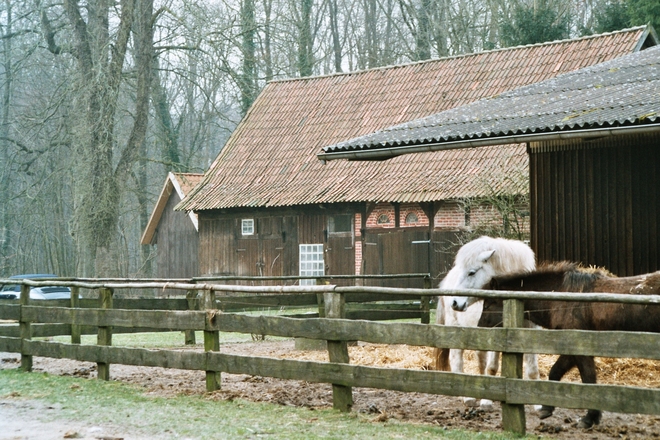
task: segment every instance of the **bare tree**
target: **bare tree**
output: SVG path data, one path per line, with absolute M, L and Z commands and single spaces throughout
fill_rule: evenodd
M 241 0 L 240 23 L 242 62 L 242 67 L 239 76 L 238 84 L 241 92 L 241 110 L 244 115 L 256 97 L 257 89 L 256 52 L 256 45 L 255 38 L 256 32 L 255 9 L 254 0 Z
M 333 59 L 335 72 L 342 72 L 342 46 L 340 40 L 338 18 L 338 11 L 337 0 L 329 0 L 328 3 L 330 24 L 332 39 Z
M 313 72 L 314 61 L 313 48 L 312 14 L 313 0 L 300 0 L 300 8 L 292 8 L 296 13 L 297 42 L 298 58 L 298 70 L 301 77 L 310 76 Z

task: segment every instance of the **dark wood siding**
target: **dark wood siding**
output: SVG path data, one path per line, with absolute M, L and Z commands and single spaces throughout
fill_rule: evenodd
M 199 275 L 198 259 L 198 247 L 199 241 L 198 234 L 188 214 L 172 209 L 181 201 L 177 193 L 173 192 L 168 201 L 161 218 L 156 233 L 157 277 L 164 278 L 188 278 Z
M 278 210 L 274 209 L 249 212 L 200 212 L 200 271 L 202 275 L 295 276 L 299 274 L 299 244 L 324 244 L 325 275 L 354 275 L 356 265 L 355 224 L 349 232 L 328 232 L 328 216 L 359 212 L 360 207 L 353 206 L 350 212 L 345 206 L 334 209 L 315 207 Z M 362 246 L 363 257 L 362 274 L 431 273 L 433 277 L 443 276 L 451 266 L 457 248 L 453 244 L 458 242 L 456 231 L 432 231 L 428 228 L 408 228 L 368 230 L 363 229 Z M 372 284 L 405 287 L 423 287 L 423 280 L 414 280 L 377 282 Z M 251 236 L 241 236 L 241 221 L 245 218 L 253 218 L 255 222 L 255 234 Z M 354 281 L 336 280 L 336 284 L 352 284 Z
M 363 248 L 363 273 L 368 274 L 394 274 L 417 273 L 429 273 L 436 279 L 442 278 L 451 267 L 457 248 L 459 231 L 432 231 L 432 236 L 430 241 L 428 228 L 402 228 L 400 229 L 383 229 L 366 231 Z M 378 282 L 374 281 L 366 284 L 402 287 L 423 287 L 423 280 L 403 280 Z
M 282 276 L 294 276 L 299 274 L 299 244 L 324 244 L 326 274 L 340 275 L 350 275 L 355 273 L 355 250 L 353 234 L 328 234 L 327 228 L 328 214 L 319 208 L 311 208 L 306 210 L 294 211 L 287 210 L 281 211 L 277 210 L 223 214 L 201 212 L 200 217 L 200 226 L 201 248 L 200 254 L 202 274 L 209 275 Z M 241 236 L 241 219 L 252 218 L 255 223 L 255 234 L 251 236 Z
M 531 229 L 532 245 L 539 261 L 571 260 L 606 268 L 620 276 L 652 272 L 660 269 L 658 258 L 658 234 L 660 227 L 657 217 L 660 200 L 660 137 L 656 135 L 612 137 L 593 141 L 546 142 L 530 147 L 530 184 L 532 215 Z

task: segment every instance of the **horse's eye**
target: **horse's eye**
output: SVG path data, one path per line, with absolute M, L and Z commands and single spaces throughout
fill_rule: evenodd
M 468 276 L 473 276 L 475 275 L 477 271 L 475 270 L 470 270 L 468 274 Z

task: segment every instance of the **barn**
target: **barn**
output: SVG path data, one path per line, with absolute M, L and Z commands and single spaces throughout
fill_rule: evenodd
M 149 220 L 141 238 L 141 245 L 152 245 L 156 247 L 155 273 L 158 278 L 189 278 L 198 275 L 199 271 L 198 256 L 199 249 L 198 218 L 194 212 L 187 213 L 175 211 L 174 207 L 182 201 L 201 180 L 203 174 L 169 172 L 166 178 L 162 189 L 153 209 Z
M 660 47 L 653 47 L 464 106 L 324 148 L 319 158 L 325 161 L 339 158 L 381 160 L 405 154 L 465 148 L 473 150 L 516 142 L 525 142 L 530 160 L 531 224 L 531 243 L 539 260 L 568 260 L 605 267 L 621 277 L 660 270 L 660 190 Z
M 420 118 L 620 56 L 657 44 L 655 33 L 646 26 L 578 39 L 504 49 L 351 73 L 271 82 L 265 87 L 200 182 L 176 208 L 199 215 L 199 274 L 204 275 L 256 275 L 260 276 L 413 273 L 443 274 L 450 265 L 455 237 L 482 213 L 463 210 L 460 200 L 487 196 L 491 192 L 515 194 L 528 190 L 501 176 L 528 170 L 526 147 L 518 143 L 475 149 L 430 152 L 371 162 L 333 161 L 323 165 L 315 156 L 322 147 L 379 130 L 392 125 Z M 421 282 L 401 281 L 397 286 L 421 287 Z

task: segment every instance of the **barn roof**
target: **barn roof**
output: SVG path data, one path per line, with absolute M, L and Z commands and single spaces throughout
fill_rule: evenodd
M 576 39 L 497 50 L 351 73 L 271 82 L 265 87 L 207 172 L 202 181 L 177 208 L 196 211 L 240 207 L 268 207 L 349 202 L 423 202 L 483 195 L 487 192 L 485 182 L 493 182 L 507 169 L 527 169 L 527 156 L 523 146 L 517 145 L 403 156 L 383 162 L 360 163 L 345 161 L 334 161 L 324 165 L 315 157 L 321 148 L 403 122 L 434 114 L 452 108 L 639 50 L 642 46 L 657 43 L 653 31 L 646 26 L 621 31 Z M 520 188 L 507 187 L 506 180 L 499 178 L 496 190 L 518 192 Z
M 204 175 L 196 173 L 175 173 L 169 172 L 146 227 L 141 238 L 141 244 L 151 244 L 155 233 L 172 191 L 176 191 L 180 199 L 184 200 L 186 196 L 202 179 Z M 198 229 L 198 222 L 197 215 L 192 212 L 188 214 L 195 228 Z
M 334 155 L 354 159 L 385 158 L 412 152 L 424 152 L 430 149 L 459 148 L 504 143 L 575 137 L 595 137 L 636 132 L 660 131 L 660 45 L 631 54 L 534 84 L 427 117 L 397 125 L 374 133 L 324 148 L 325 154 L 318 155 L 324 159 L 332 159 Z

